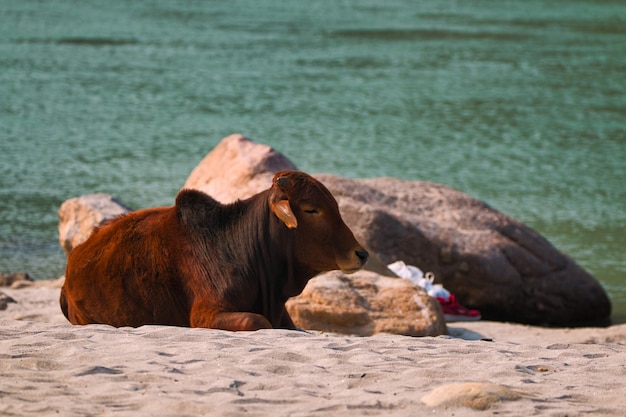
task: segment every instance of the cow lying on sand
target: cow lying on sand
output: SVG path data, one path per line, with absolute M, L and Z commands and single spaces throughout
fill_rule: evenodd
M 90 237 L 69 254 L 65 281 L 60 298 L 61 310 L 72 324 L 102 323 L 118 327 L 153 324 L 215 328 L 229 330 L 255 330 L 263 328 L 296 328 L 285 308 L 286 299 L 301 293 L 309 279 L 321 272 L 338 269 L 348 273 L 358 271 L 365 263 L 369 255 L 359 244 L 340 216 L 337 203 L 325 186 L 307 174 L 295 171 L 285 171 L 275 174 L 271 188 L 248 199 L 224 205 L 198 190 L 183 190 L 177 196 L 175 206 L 141 210 L 113 219 L 94 231 Z

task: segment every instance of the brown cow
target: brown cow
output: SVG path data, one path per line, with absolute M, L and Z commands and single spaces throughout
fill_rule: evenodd
M 213 328 L 231 330 L 256 330 L 262 328 L 296 328 L 285 308 L 286 299 L 301 293 L 309 279 L 321 272 L 338 269 L 348 273 L 360 270 L 369 255 L 358 243 L 340 215 L 337 203 L 325 186 L 305 173 L 294 171 L 276 173 L 271 188 L 248 199 L 225 205 L 197 190 L 183 190 L 177 196 L 175 206 L 140 210 L 114 219 L 95 230 L 89 238 L 69 254 L 65 282 L 61 292 L 60 303 L 64 314 L 72 324 L 104 323 L 118 327 L 154 324 Z

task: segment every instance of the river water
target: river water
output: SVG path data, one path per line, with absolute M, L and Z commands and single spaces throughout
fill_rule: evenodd
M 0 5 L 0 273 L 26 271 L 36 278 L 58 277 L 64 270 L 64 257 L 58 244 L 56 210 L 65 199 L 94 192 L 110 193 L 135 208 L 170 204 L 195 164 L 223 137 L 236 131 L 283 152 L 303 170 L 355 177 L 389 176 L 442 183 L 469 194 L 535 228 L 602 282 L 613 302 L 615 321 L 626 321 L 626 3 L 622 1 L 389 0 L 244 1 L 59 1 L 1 0 Z

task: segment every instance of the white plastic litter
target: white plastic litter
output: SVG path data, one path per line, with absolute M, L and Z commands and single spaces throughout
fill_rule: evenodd
M 411 265 L 407 265 L 402 261 L 397 261 L 388 265 L 388 268 L 398 276 L 408 280 L 425 289 L 430 296 L 435 298 L 440 297 L 447 301 L 450 296 L 450 292 L 445 289 L 442 285 L 433 283 L 435 277 L 432 272 L 423 273 L 418 267 Z

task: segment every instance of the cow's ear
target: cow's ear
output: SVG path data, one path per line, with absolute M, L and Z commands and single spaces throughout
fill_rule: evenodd
M 270 205 L 272 211 L 288 228 L 292 229 L 297 227 L 298 223 L 296 218 L 290 206 L 289 201 L 285 199 L 280 199 L 282 200 L 272 201 Z

